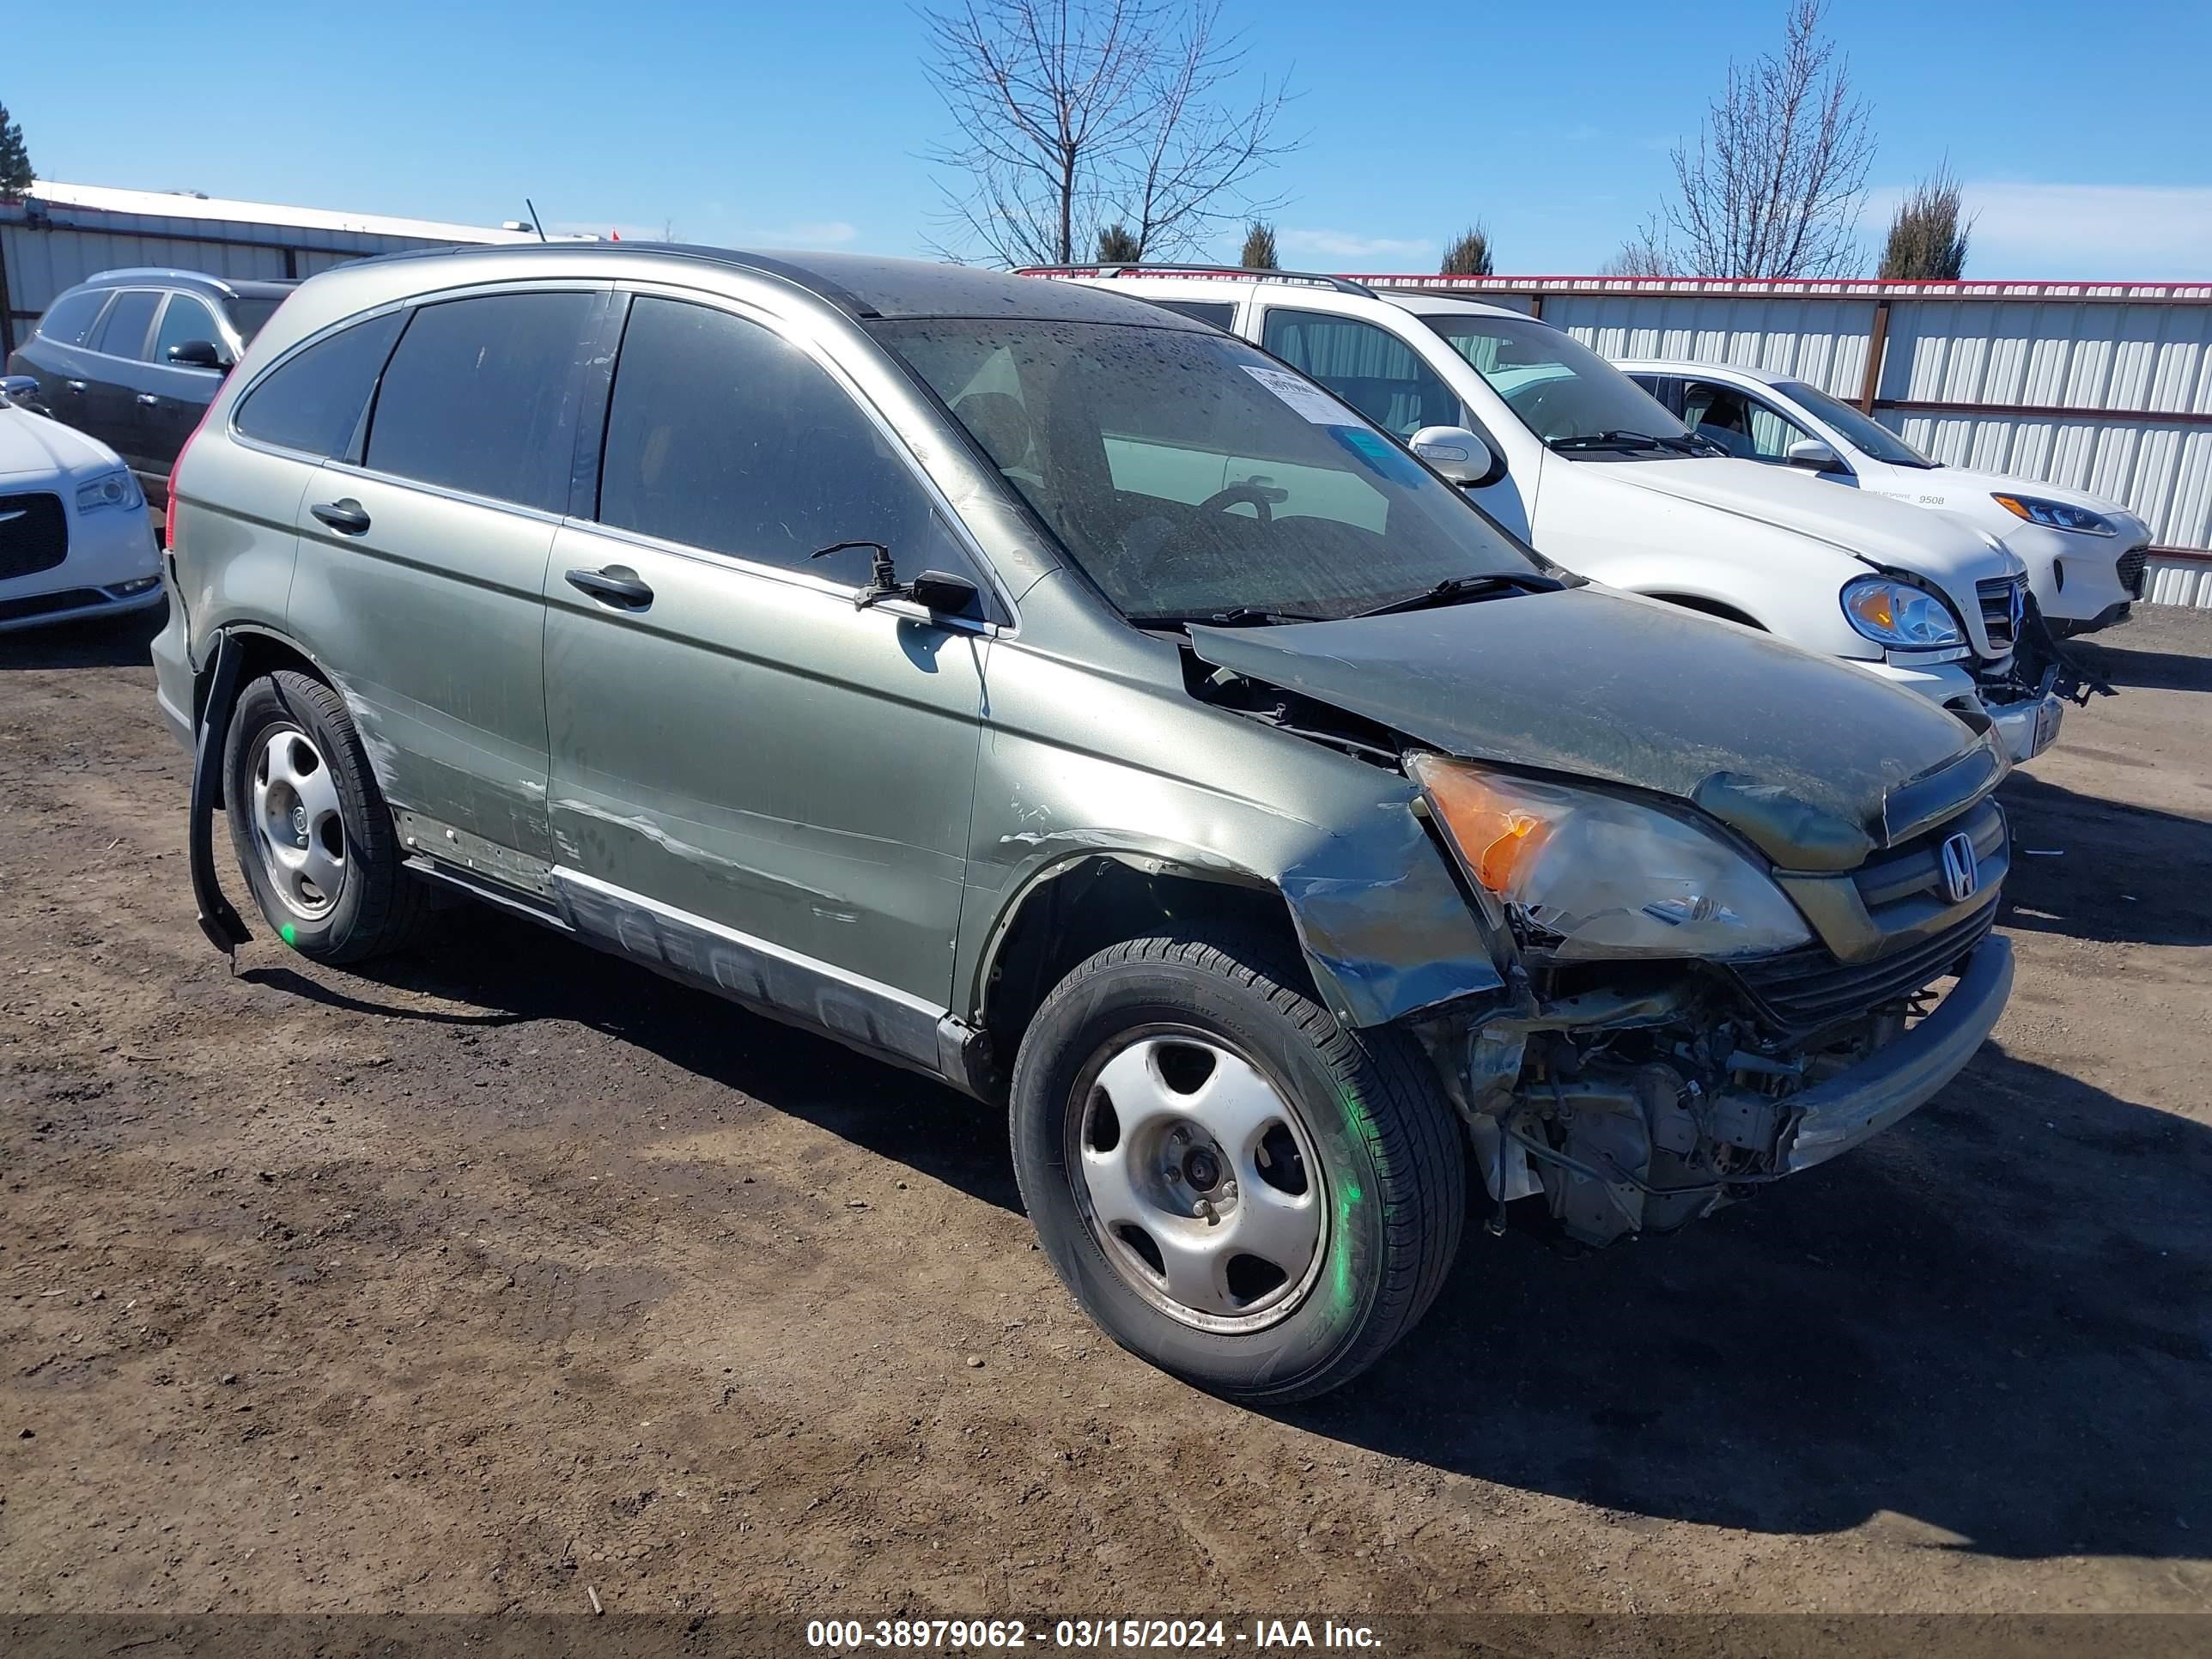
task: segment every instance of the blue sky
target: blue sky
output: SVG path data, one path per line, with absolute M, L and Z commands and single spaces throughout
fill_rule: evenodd
M 0 98 L 21 123 L 44 177 L 495 225 L 533 197 L 550 227 L 658 234 L 665 222 L 691 241 L 925 252 L 936 192 L 923 152 L 947 125 L 918 65 L 921 27 L 907 5 L 872 0 L 698 9 L 649 1 L 311 9 L 208 3 L 196 7 L 106 5 L 90 51 L 85 11 L 28 7 L 10 21 Z M 1432 270 L 1442 243 L 1474 217 L 1488 222 L 1501 273 L 1572 274 L 1594 270 L 1659 200 L 1669 179 L 1668 146 L 1693 129 L 1732 52 L 1744 58 L 1779 39 L 1783 2 L 1409 8 L 1228 0 L 1260 66 L 1289 72 L 1303 93 L 1288 121 L 1307 141 L 1268 183 L 1291 199 L 1275 214 L 1285 261 L 1335 270 Z M 1875 112 L 1872 227 L 1902 186 L 1947 155 L 1980 215 L 1969 273 L 1989 277 L 2212 278 L 2212 143 L 2205 127 L 2212 4 L 2022 0 L 2002 5 L 1844 0 L 1829 21 Z

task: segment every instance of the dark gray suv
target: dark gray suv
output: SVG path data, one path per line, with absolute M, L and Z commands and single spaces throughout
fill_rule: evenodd
M 8 360 L 8 374 L 32 377 L 38 389 L 23 399 L 29 407 L 85 432 L 115 450 L 137 476 L 153 508 L 164 507 L 172 465 L 227 373 L 295 284 L 291 282 L 230 280 L 182 270 L 143 268 L 104 271 L 58 295 L 22 345 Z
M 227 947 L 246 932 L 216 883 L 209 823 L 219 800 L 255 908 L 295 951 L 346 963 L 414 940 L 433 891 L 466 893 L 981 1097 L 1007 1101 L 1019 1184 L 1051 1260 L 1086 1310 L 1133 1352 L 1227 1395 L 1285 1401 L 1344 1382 L 1408 1330 L 1443 1286 L 1469 1212 L 1497 1218 L 1516 1199 L 1586 1243 L 1673 1228 L 1851 1146 L 1923 1103 L 1966 1064 L 2006 1002 L 2011 957 L 1990 931 L 2008 858 L 2000 744 L 1928 701 L 1746 629 L 1597 588 L 1551 566 L 1351 408 L 1248 343 L 1115 293 L 904 261 L 629 246 L 539 246 L 391 257 L 308 281 L 248 350 L 177 468 L 170 623 L 154 645 L 161 708 L 195 753 L 192 867 L 204 928 Z

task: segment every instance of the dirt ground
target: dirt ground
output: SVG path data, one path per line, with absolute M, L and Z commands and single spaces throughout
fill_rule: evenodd
M 307 964 L 256 928 L 234 979 L 195 931 L 183 855 L 187 763 L 155 716 L 143 629 L 0 636 L 0 1611 L 581 1611 L 589 1583 L 611 1612 L 1232 1613 L 1249 1611 L 2212 1610 L 2212 616 L 2166 613 L 2088 648 L 2123 694 L 2070 714 L 2059 748 L 2006 786 L 2021 842 L 2004 920 L 2021 972 L 1996 1038 L 1942 1097 L 1869 1146 L 1678 1237 L 1570 1261 L 1532 1237 L 1474 1238 L 1426 1326 L 1347 1394 L 1272 1415 L 1224 1406 L 1147 1370 L 1085 1324 L 1031 1243 L 994 1112 L 497 915 L 463 909 L 433 951 L 356 975 Z

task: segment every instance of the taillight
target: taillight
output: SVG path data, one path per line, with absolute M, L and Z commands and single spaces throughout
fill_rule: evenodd
M 163 547 L 173 551 L 175 545 L 177 501 L 175 485 L 185 456 L 205 424 L 212 411 L 214 399 L 212 398 L 172 463 L 165 507 L 163 537 Z M 218 398 L 228 378 L 227 374 L 215 391 Z

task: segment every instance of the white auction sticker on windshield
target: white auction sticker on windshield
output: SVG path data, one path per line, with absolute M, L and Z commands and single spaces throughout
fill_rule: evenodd
M 1322 390 L 1291 373 L 1267 367 L 1245 365 L 1243 370 L 1310 423 L 1335 427 L 1355 425 L 1359 417 Z

